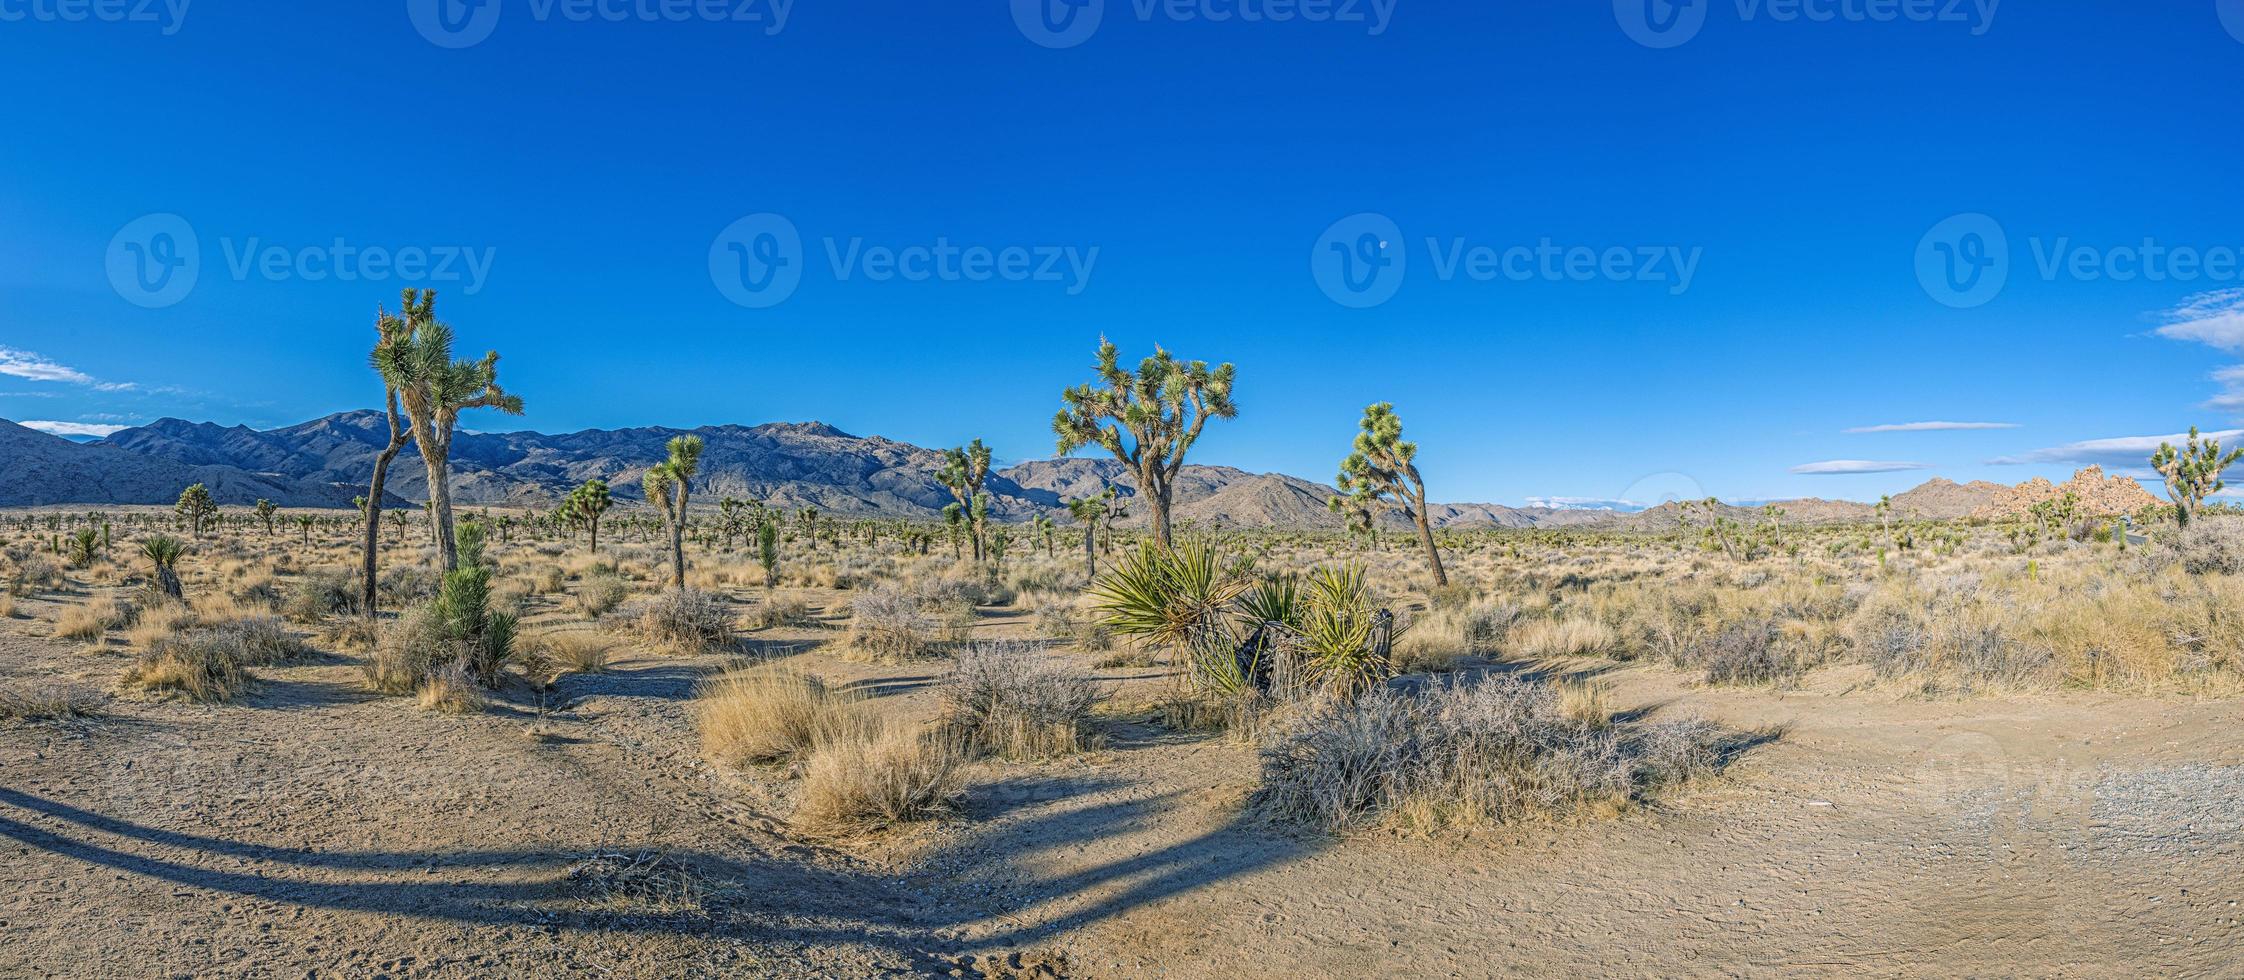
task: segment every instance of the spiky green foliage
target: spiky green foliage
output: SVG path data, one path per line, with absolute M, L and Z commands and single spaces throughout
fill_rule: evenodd
M 1354 697 L 1385 679 L 1393 670 L 1389 657 L 1394 634 L 1383 638 L 1376 635 L 1380 620 L 1362 564 L 1319 567 L 1310 573 L 1299 604 L 1299 651 L 1304 678 L 1314 685 L 1344 697 Z
M 459 567 L 449 488 L 449 452 L 460 412 L 486 407 L 514 415 L 523 414 L 523 400 L 502 390 L 495 373 L 499 355 L 492 350 L 479 360 L 454 359 L 452 327 L 433 316 L 434 292 L 424 291 L 418 298 L 418 308 L 384 325 L 389 328 L 372 354 L 373 365 L 399 399 L 427 470 L 433 531 L 443 568 L 448 571 Z
M 184 544 L 177 539 L 163 535 L 154 535 L 142 541 L 140 550 L 142 555 L 150 562 L 160 589 L 173 600 L 183 598 L 182 584 L 177 574 L 176 567 L 185 550 Z
M 2191 426 L 2183 449 L 2178 451 L 2169 443 L 2162 442 L 2150 459 L 2152 466 L 2162 476 L 2179 524 L 2186 526 L 2202 507 L 2204 499 L 2225 489 L 2222 472 L 2244 454 L 2244 449 L 2231 450 L 2224 454 L 2218 439 L 2201 438 L 2197 427 Z
M 1211 418 L 1232 419 L 1238 414 L 1232 396 L 1236 368 L 1228 362 L 1212 369 L 1203 361 L 1183 362 L 1159 347 L 1134 372 L 1120 367 L 1117 346 L 1101 338 L 1096 370 L 1099 380 L 1063 391 L 1064 408 L 1054 418 L 1053 427 L 1062 457 L 1088 445 L 1102 448 L 1133 469 L 1140 495 L 1146 500 L 1155 540 L 1165 546 L 1172 543 L 1170 515 L 1174 483 L 1188 453 Z
M 764 572 L 764 582 L 767 589 L 775 587 L 777 583 L 777 569 L 779 561 L 778 546 L 778 528 L 775 522 L 768 517 L 759 523 L 756 531 L 758 560 Z
M 987 520 L 987 500 L 980 491 L 991 467 L 992 452 L 977 438 L 966 446 L 944 451 L 944 465 L 936 477 L 949 490 L 969 520 L 968 535 L 972 543 L 973 556 L 978 561 L 984 557 Z
M 591 552 L 598 552 L 600 521 L 614 503 L 608 484 L 601 478 L 591 478 L 570 492 L 563 500 L 560 508 L 561 518 L 572 525 L 588 528 Z
M 96 528 L 90 526 L 80 528 L 72 534 L 67 543 L 67 561 L 70 566 L 77 568 L 84 568 L 90 566 L 97 556 L 100 544 L 100 533 Z
M 699 436 L 677 436 L 667 444 L 668 458 L 648 470 L 643 480 L 646 498 L 658 506 L 669 532 L 673 588 L 685 589 L 684 541 L 683 536 L 691 480 L 697 473 L 704 445 Z
M 191 533 L 197 540 L 203 536 L 206 526 L 219 510 L 206 486 L 200 482 L 183 489 L 175 506 L 175 512 L 188 521 Z
M 1402 424 L 1391 403 L 1382 402 L 1366 407 L 1351 453 L 1343 461 L 1335 484 L 1342 494 L 1327 501 L 1332 510 L 1368 524 L 1368 513 L 1378 509 L 1396 510 L 1415 524 L 1437 588 L 1449 584 L 1427 513 L 1425 483 L 1414 462 L 1418 446 L 1402 438 Z
M 273 502 L 267 499 L 261 498 L 256 501 L 253 509 L 255 514 L 264 526 L 267 538 L 271 538 L 274 532 L 274 516 L 279 508 Z

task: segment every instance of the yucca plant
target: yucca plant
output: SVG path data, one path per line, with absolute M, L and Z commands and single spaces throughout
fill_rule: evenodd
M 82 568 L 90 566 L 96 558 L 100 542 L 100 533 L 91 526 L 78 529 L 68 540 L 67 559 L 71 567 Z
M 176 571 L 176 564 L 184 552 L 184 545 L 178 539 L 158 534 L 142 541 L 141 552 L 152 564 L 160 588 L 171 599 L 183 598 L 183 588 Z
M 1297 635 L 1302 672 L 1311 684 L 1348 699 L 1378 684 L 1393 672 L 1389 656 L 1393 640 L 1400 634 L 1390 615 L 1376 608 L 1363 566 L 1356 564 L 1315 568 L 1308 577 Z

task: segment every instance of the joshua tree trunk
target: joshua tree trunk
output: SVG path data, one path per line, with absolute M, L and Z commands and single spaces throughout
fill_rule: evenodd
M 1167 473 L 1159 460 L 1150 458 L 1139 465 L 1140 496 L 1145 502 L 1155 540 L 1164 550 L 1172 546 L 1170 515 L 1173 487 Z
M 599 520 L 597 516 L 590 516 L 588 520 L 590 539 L 590 552 L 598 554 L 599 526 Z
M 1096 523 L 1086 524 L 1084 536 L 1084 543 L 1087 574 L 1095 580 L 1097 554 L 1096 547 L 1097 527 Z
M 172 567 L 160 564 L 157 568 L 157 576 L 160 589 L 170 598 L 174 600 L 183 600 L 183 587 L 180 579 Z
M 366 504 L 366 519 L 362 567 L 362 607 L 367 617 L 373 617 L 377 610 L 377 564 L 379 545 L 378 535 L 388 467 L 410 438 L 399 423 L 396 395 L 389 396 L 388 419 L 391 436 L 388 444 L 377 457 Z M 309 524 L 305 528 L 308 544 Z
M 427 471 L 430 530 L 431 538 L 438 551 L 440 568 L 445 572 L 457 570 L 457 558 L 448 481 L 449 434 L 430 431 L 441 427 L 428 424 L 421 418 L 414 418 L 412 435 L 419 448 Z
M 1448 583 L 1444 567 L 1430 527 L 1430 523 L 1422 506 L 1414 511 L 1413 515 L 1421 543 L 1425 549 L 1436 587 L 1446 587 Z

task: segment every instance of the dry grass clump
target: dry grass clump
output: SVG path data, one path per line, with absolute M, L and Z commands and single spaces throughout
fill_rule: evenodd
M 125 639 L 132 648 L 144 651 L 150 649 L 163 640 L 181 631 L 198 625 L 198 620 L 190 607 L 178 602 L 165 601 L 144 608 L 133 625 L 125 631 Z
M 213 631 L 193 630 L 162 640 L 142 654 L 121 680 L 127 689 L 172 693 L 192 701 L 207 703 L 227 701 L 246 691 L 251 683 L 251 677 L 237 656 L 238 649 Z
M 18 603 L 14 596 L 4 593 L 0 593 L 0 620 L 15 618 L 18 614 Z
M 934 624 L 919 610 L 918 601 L 895 589 L 883 587 L 856 594 L 850 604 L 852 616 L 848 632 L 848 644 L 853 650 L 891 661 L 900 660 L 925 654 L 933 645 Z
M 421 680 L 415 692 L 416 703 L 423 709 L 446 714 L 466 714 L 481 711 L 486 701 L 465 666 L 455 663 L 438 668 Z
M 2244 518 L 2213 516 L 2202 516 L 2184 528 L 2174 540 L 2173 549 L 2184 570 L 2193 575 L 2219 574 L 2224 575 L 2244 575 Z
M 1602 814 L 1633 806 L 1666 787 L 1715 771 L 1722 755 L 1721 735 L 1705 723 L 1616 724 L 1594 694 L 1563 695 L 1548 684 L 1509 675 L 1437 686 L 1416 695 L 1378 688 L 1351 702 L 1328 702 L 1301 715 L 1262 752 L 1264 782 L 1254 805 L 1270 816 L 1339 832 L 1376 825 L 1420 829 Z
M 588 618 L 597 620 L 607 615 L 620 606 L 629 595 L 629 586 L 622 578 L 611 571 L 603 570 L 586 576 L 575 595 L 576 607 Z
M 832 835 L 878 831 L 908 822 L 929 819 L 949 812 L 963 782 L 964 751 L 951 740 L 899 725 L 887 725 L 866 733 L 824 741 L 809 753 L 794 823 L 810 832 Z
M 862 742 L 871 725 L 860 698 L 831 689 L 820 678 L 787 668 L 765 667 L 727 673 L 703 685 L 694 704 L 694 716 L 707 758 L 733 767 L 805 757 L 820 745 L 840 739 L 855 738 Z
M 284 615 L 291 621 L 316 625 L 331 616 L 361 614 L 363 597 L 357 576 L 343 573 L 313 573 L 298 579 L 291 587 L 280 607 Z
M 57 613 L 52 632 L 54 638 L 84 642 L 95 642 L 102 638 L 110 626 L 120 618 L 113 603 L 90 603 L 66 606 Z
M 799 596 L 771 594 L 758 604 L 751 615 L 755 628 L 768 629 L 784 626 L 808 625 L 815 622 L 808 602 Z
M 963 743 L 1006 758 L 1021 759 L 1047 758 L 1083 751 L 1091 741 L 1088 723 L 1092 711 L 1105 695 L 1091 675 L 1070 663 L 1043 656 L 1035 648 L 1015 642 L 979 643 L 962 650 L 942 692 L 949 726 Z
M 705 889 L 689 865 L 661 850 L 613 851 L 596 852 L 568 868 L 567 879 L 594 906 L 615 912 L 668 914 L 696 912 L 702 908 Z
M 607 672 L 614 650 L 614 643 L 606 637 L 580 631 L 558 631 L 534 635 L 525 639 L 525 655 L 540 658 L 560 673 L 599 674 Z
M 1451 600 L 1462 604 L 1435 604 L 1432 611 L 1412 621 L 1409 628 L 1394 643 L 1395 666 L 1400 673 L 1447 671 L 1465 657 L 1492 657 L 1498 654 L 1522 614 L 1521 606 L 1487 601 Z
M 41 684 L 29 686 L 0 686 L 0 724 L 15 724 L 93 719 L 106 715 L 106 698 L 96 692 L 57 684 Z
M 1535 659 L 1545 658 L 1598 656 L 1609 652 L 1616 646 L 1617 638 L 1613 630 L 1597 620 L 1584 617 L 1530 621 L 1513 629 L 1509 641 L 1509 652 L 1512 656 Z
M 417 693 L 423 681 L 431 676 L 443 665 L 458 660 L 459 652 L 446 634 L 441 616 L 430 606 L 411 607 L 384 627 L 361 669 L 370 688 L 382 694 L 400 696 Z
M 654 597 L 631 604 L 614 613 L 616 619 L 649 647 L 685 654 L 698 654 L 730 646 L 735 642 L 731 611 L 725 600 L 716 594 L 692 589 L 669 589 Z

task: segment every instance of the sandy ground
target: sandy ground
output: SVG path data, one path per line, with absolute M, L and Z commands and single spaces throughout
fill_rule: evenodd
M 1243 976 L 2244 975 L 2244 710 L 2238 704 L 2077 696 L 1928 702 L 1868 687 L 1844 669 L 1821 671 L 1799 692 L 1708 690 L 1660 667 L 1558 664 L 1543 669 L 1602 672 L 1623 708 L 1659 716 L 1695 712 L 1736 728 L 1782 732 L 1744 755 L 1721 781 L 1619 819 L 1427 840 L 1386 835 L 1339 841 L 1257 824 L 1241 808 L 1257 777 L 1252 748 L 1223 739 L 1177 734 L 1116 711 L 1102 752 L 1060 763 L 979 765 L 960 820 L 872 845 L 827 846 L 789 830 L 785 779 L 720 774 L 701 761 L 686 706 L 695 682 L 724 661 L 636 655 L 608 675 L 567 677 L 545 702 L 522 690 L 479 715 L 448 717 L 363 693 L 347 656 L 263 671 L 256 693 L 225 707 L 121 699 L 101 722 L 0 731 L 0 976 L 868 976 L 891 975 Z M 689 863 L 710 890 L 698 911 L 617 910 L 592 903 L 567 870 L 591 854 L 661 849 Z M 48 641 L 38 620 L 0 622 L 0 679 L 61 678 L 109 691 L 127 656 Z M 933 713 L 939 663 L 870 668 L 809 651 L 803 665 L 861 685 L 898 711 Z M 783 653 L 833 634 L 812 630 L 758 637 L 758 649 Z

